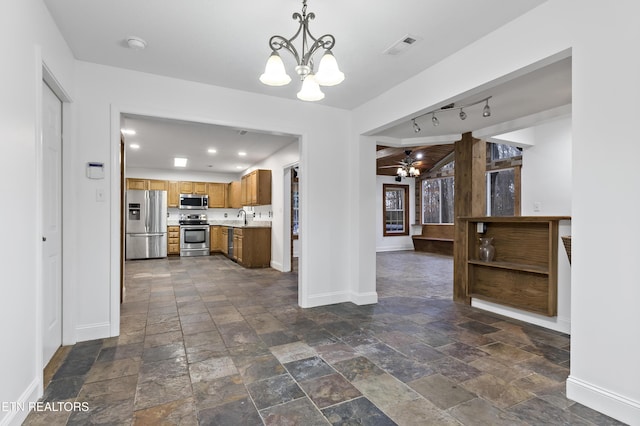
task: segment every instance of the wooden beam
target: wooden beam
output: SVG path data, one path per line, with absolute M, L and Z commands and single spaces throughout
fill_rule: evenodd
M 486 142 L 472 137 L 471 133 L 464 133 L 460 141 L 455 143 L 455 172 L 454 195 L 454 215 L 455 219 L 454 232 L 454 272 L 453 295 L 454 301 L 470 304 L 470 298 L 466 296 L 467 280 L 465 259 L 468 248 L 468 242 L 465 237 L 464 222 L 457 218 L 468 216 L 484 216 L 486 212 L 486 180 L 485 176 L 486 166 Z

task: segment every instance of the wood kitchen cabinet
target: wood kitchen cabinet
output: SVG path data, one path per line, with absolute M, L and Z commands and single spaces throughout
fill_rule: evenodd
M 126 188 L 129 190 L 167 190 L 168 185 L 167 181 L 161 180 L 148 179 L 130 178 L 126 178 Z
M 267 205 L 271 204 L 271 170 L 258 169 L 242 177 L 241 184 L 241 204 L 248 206 Z
M 167 191 L 168 189 L 168 182 L 163 180 L 148 180 L 148 189 L 151 190 L 162 190 Z
M 193 194 L 203 195 L 207 195 L 208 194 L 207 183 L 205 182 L 192 182 L 193 186 Z
M 227 185 L 224 183 L 207 183 L 208 205 L 209 208 L 222 208 L 226 207 L 226 201 Z
M 210 228 L 210 253 L 222 251 L 222 227 L 217 225 L 211 225 Z
M 237 261 L 239 264 L 243 264 L 243 241 L 244 239 L 243 234 L 243 230 L 240 228 L 234 228 L 233 233 L 233 259 Z
M 245 227 L 243 228 L 233 228 L 233 259 L 239 264 L 247 268 L 261 268 L 270 266 L 271 256 L 271 228 Z
M 228 232 L 229 228 L 227 227 L 221 227 L 221 231 L 220 232 L 221 238 L 220 242 L 221 250 L 224 254 L 228 256 Z
M 180 194 L 191 194 L 206 195 L 208 194 L 207 187 L 207 182 L 202 182 L 180 181 L 179 184 Z
M 227 184 L 227 199 L 226 208 L 242 208 L 241 197 L 241 181 L 234 181 Z
M 180 255 L 180 226 L 168 226 L 167 229 L 168 238 L 167 239 L 167 255 Z
M 167 184 L 168 188 L 167 205 L 171 208 L 178 208 L 179 204 L 180 186 L 180 182 L 176 181 L 169 181 Z
M 144 190 L 148 189 L 148 180 L 144 179 L 127 178 L 126 181 L 126 186 L 127 190 Z

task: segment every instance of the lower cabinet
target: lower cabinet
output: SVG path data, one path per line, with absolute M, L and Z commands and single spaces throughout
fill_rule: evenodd
M 221 239 L 222 235 L 222 226 L 212 225 L 210 228 L 210 253 L 222 251 Z
M 221 234 L 221 242 L 222 252 L 242 266 L 248 268 L 259 268 L 270 267 L 271 255 L 271 228 L 245 227 L 240 228 L 236 227 L 232 228 L 222 227 Z M 231 256 L 229 255 L 228 244 L 228 235 L 229 229 L 232 229 L 233 235 L 233 251 Z
M 221 245 L 220 243 L 221 250 L 224 254 L 228 256 L 228 232 L 229 228 L 227 227 L 221 227 L 220 236 L 221 234 Z
M 167 255 L 180 255 L 180 226 L 168 226 L 167 229 L 168 238 L 167 239 Z

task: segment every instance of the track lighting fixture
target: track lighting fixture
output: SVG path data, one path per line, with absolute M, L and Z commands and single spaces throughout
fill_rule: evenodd
M 489 104 L 489 100 L 493 97 L 490 96 L 469 104 L 458 106 L 452 103 L 438 109 L 427 112 L 411 119 L 414 132 L 417 133 L 421 131 L 421 129 L 416 120 L 421 117 L 430 114 L 432 125 L 435 127 L 439 125 L 439 120 L 436 115 L 451 110 L 460 110 L 458 115 L 461 120 L 465 120 L 467 117 L 467 113 L 463 110 L 484 102 L 485 105 L 482 111 L 482 116 L 486 118 L 491 116 L 491 110 Z
M 486 103 L 483 109 L 483 117 L 490 117 L 491 115 L 491 110 L 488 103 L 488 99 L 487 98 Z
M 421 131 L 421 129 L 417 123 L 416 123 L 415 119 L 412 120 L 413 124 L 413 128 L 415 133 L 417 133 Z

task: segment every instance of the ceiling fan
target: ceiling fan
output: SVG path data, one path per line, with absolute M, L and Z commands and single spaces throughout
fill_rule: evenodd
M 397 175 L 396 180 L 400 181 L 402 177 L 416 177 L 420 175 L 420 171 L 418 167 L 423 163 L 417 160 L 411 156 L 412 150 L 405 150 L 405 157 L 401 160 L 397 162 L 397 165 L 383 166 L 379 168 L 397 168 Z

